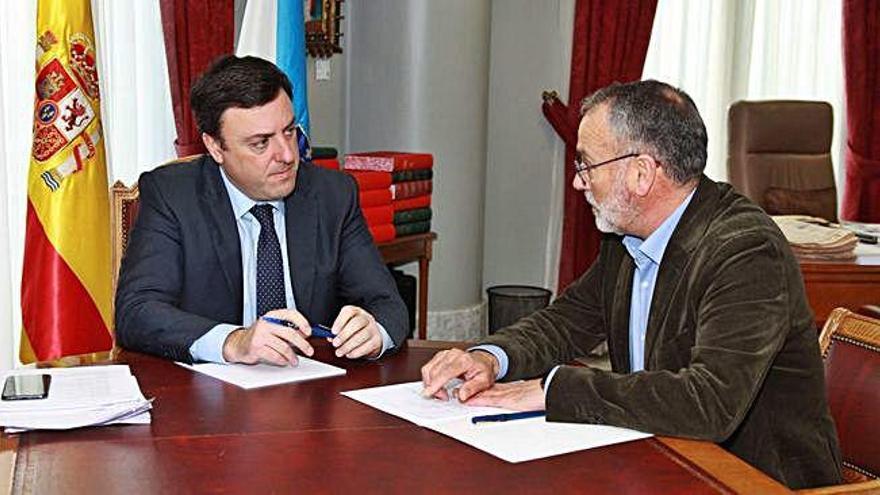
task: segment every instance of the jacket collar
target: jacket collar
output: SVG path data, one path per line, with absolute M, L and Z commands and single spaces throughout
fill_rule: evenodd
M 645 345 L 646 357 L 651 356 L 658 334 L 658 330 L 663 324 L 672 309 L 671 300 L 679 284 L 687 283 L 682 275 L 692 255 L 703 238 L 716 211 L 719 194 L 717 184 L 702 174 L 692 199 L 682 216 L 668 243 L 657 277 L 652 298 Z M 650 364 L 646 358 L 646 367 Z

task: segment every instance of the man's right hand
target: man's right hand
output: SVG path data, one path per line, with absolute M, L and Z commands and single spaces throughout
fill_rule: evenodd
M 458 388 L 457 396 L 460 401 L 464 402 L 472 396 L 489 388 L 494 384 L 500 366 L 496 358 L 488 352 L 480 351 L 467 352 L 459 349 L 452 349 L 437 353 L 421 370 L 424 388 L 422 395 L 426 397 L 433 397 L 443 400 L 449 400 L 449 395 L 445 387 L 450 380 L 457 378 L 462 379 L 464 383 Z
M 247 364 L 265 363 L 281 366 L 295 366 L 299 362 L 293 348 L 299 349 L 306 356 L 313 356 L 314 350 L 306 339 L 311 333 L 311 326 L 304 316 L 295 310 L 285 309 L 281 309 L 268 312 L 265 316 L 269 316 L 290 321 L 298 326 L 299 330 L 268 322 L 259 317 L 250 327 L 237 329 L 228 335 L 223 347 L 223 356 L 226 361 Z

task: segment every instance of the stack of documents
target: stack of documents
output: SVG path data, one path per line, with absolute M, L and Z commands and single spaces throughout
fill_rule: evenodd
M 820 218 L 791 215 L 789 216 L 774 216 L 773 218 L 787 239 L 794 253 L 799 259 L 806 260 L 831 261 L 851 261 L 856 258 L 855 249 L 858 243 L 858 238 L 855 233 L 837 224 L 830 223 Z
M 402 418 L 455 439 L 511 463 L 516 463 L 645 438 L 653 435 L 628 429 L 600 425 L 548 422 L 542 417 L 476 424 L 470 420 L 476 416 L 514 412 L 506 409 L 467 406 L 454 399 L 449 401 L 422 398 L 421 393 L 423 387 L 421 381 L 394 385 L 343 392 L 343 395 L 372 407 Z
M 43 369 L 18 369 L 4 373 L 3 383 L 8 375 L 47 374 L 52 376 L 47 398 L 43 399 L 0 401 L 0 425 L 9 433 L 40 429 L 63 430 L 89 426 L 100 426 L 110 424 L 147 424 L 151 422 L 150 412 L 152 402 L 144 397 L 135 378 L 127 365 L 114 365 L 65 368 Z

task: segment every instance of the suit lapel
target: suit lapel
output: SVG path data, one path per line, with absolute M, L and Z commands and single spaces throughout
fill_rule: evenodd
M 661 328 L 672 308 L 671 302 L 678 286 L 682 281 L 682 275 L 692 252 L 696 249 L 707 228 L 719 194 L 715 183 L 703 175 L 700 180 L 691 202 L 685 210 L 665 250 L 653 292 L 645 344 L 645 367 L 649 369 L 650 358 L 659 337 Z M 675 308 L 677 312 L 684 308 Z
M 650 357 L 659 334 L 659 330 L 671 308 L 671 300 L 679 283 L 681 283 L 681 277 L 687 258 L 679 247 L 670 242 L 663 256 L 653 291 L 645 339 L 645 370 L 650 369 Z M 684 308 L 675 308 L 678 312 Z
M 629 333 L 630 311 L 634 265 L 633 259 L 623 251 L 619 270 L 615 280 L 611 318 L 609 329 L 609 346 L 611 350 L 610 354 L 614 360 L 614 370 L 629 372 L 631 367 L 630 358 Z M 621 243 L 620 248 L 625 251 Z
M 315 265 L 317 246 L 318 208 L 316 199 L 309 192 L 308 183 L 309 177 L 306 167 L 300 166 L 295 192 L 285 200 L 285 212 L 286 238 L 291 276 L 296 306 L 300 312 L 307 312 L 311 304 L 312 289 L 315 276 Z
M 203 188 L 199 195 L 199 203 L 203 215 L 207 220 L 213 243 L 213 249 L 218 259 L 219 265 L 227 283 L 228 287 L 239 307 L 237 314 L 241 314 L 241 307 L 243 303 L 242 284 L 241 247 L 234 214 L 219 171 L 219 167 L 207 154 L 202 163 Z

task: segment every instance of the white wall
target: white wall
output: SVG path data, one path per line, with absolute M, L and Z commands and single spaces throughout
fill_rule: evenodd
M 510 283 L 543 286 L 555 291 L 557 271 L 563 189 L 571 186 L 564 183 L 564 145 L 541 113 L 542 90 L 557 90 L 563 102 L 567 99 L 574 6 L 574 0 L 506 0 L 493 3 L 492 14 L 485 200 L 485 246 L 483 260 L 483 277 L 485 286 Z
M 449 0 L 441 2 L 426 0 L 349 2 L 350 27 L 347 34 L 347 142 L 349 151 L 385 149 L 409 150 L 433 153 L 435 159 L 432 227 L 438 234 L 430 275 L 429 306 L 432 311 L 461 310 L 479 305 L 482 299 L 483 207 L 486 149 L 487 85 L 488 80 L 490 0 Z M 429 338 L 438 336 L 429 319 Z

